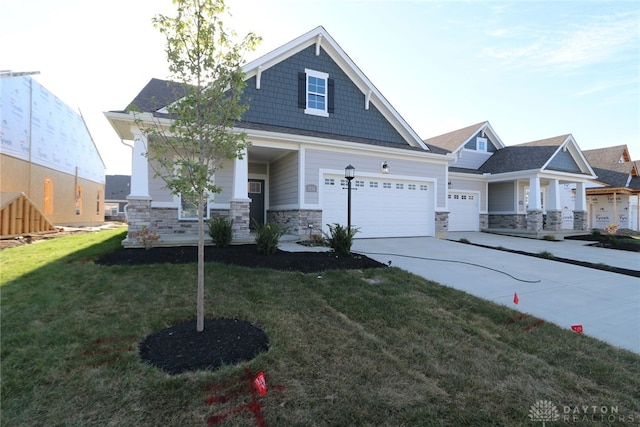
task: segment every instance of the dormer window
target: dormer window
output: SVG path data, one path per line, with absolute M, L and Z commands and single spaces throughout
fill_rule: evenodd
M 478 137 L 476 139 L 476 151 L 486 152 L 487 150 L 487 140 L 486 138 Z
M 299 73 L 298 84 L 298 100 L 299 108 L 304 108 L 305 114 L 327 117 L 333 112 L 334 82 L 327 73 L 309 69 L 305 69 L 305 73 Z

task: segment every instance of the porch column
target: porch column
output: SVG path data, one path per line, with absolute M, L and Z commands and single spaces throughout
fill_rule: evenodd
M 527 230 L 537 232 L 541 231 L 543 227 L 543 213 L 541 205 L 540 194 L 541 190 L 540 183 L 540 178 L 536 175 L 529 178 L 529 202 L 527 212 Z
M 137 128 L 132 130 L 134 137 L 134 144 L 132 154 L 132 171 L 130 185 L 130 194 L 126 197 L 128 202 L 125 208 L 125 215 L 128 226 L 128 234 L 126 239 L 122 242 L 123 246 L 136 246 L 137 242 L 131 237 L 133 233 L 138 233 L 143 227 L 147 227 L 151 228 L 151 198 L 149 194 L 148 160 L 146 156 L 147 148 L 147 137 Z
M 546 223 L 544 229 L 552 231 L 559 231 L 562 227 L 562 210 L 560 200 L 559 182 L 556 178 L 549 180 L 549 187 L 547 205 L 547 212 Z
M 573 230 L 587 230 L 587 220 L 586 197 L 586 190 L 584 181 L 576 183 L 575 204 L 575 209 L 573 213 L 574 220 L 573 223 Z
M 251 200 L 248 196 L 248 157 L 246 151 L 242 154 L 242 158 L 238 157 L 234 158 L 234 172 L 232 197 L 230 201 L 230 219 L 234 221 L 232 227 L 234 240 L 247 240 L 250 236 L 250 204 Z
M 141 198 L 145 198 L 150 199 L 149 191 L 148 166 L 148 160 L 146 156 L 147 148 L 147 137 L 138 130 L 134 131 L 134 145 L 132 155 L 132 165 L 131 184 L 129 197 L 140 199 Z

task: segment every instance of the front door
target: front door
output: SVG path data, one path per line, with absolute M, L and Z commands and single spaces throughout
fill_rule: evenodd
M 249 179 L 248 182 L 248 195 L 251 200 L 250 207 L 250 229 L 255 230 L 255 223 L 263 225 L 265 221 L 264 217 L 265 213 L 264 186 L 265 180 Z

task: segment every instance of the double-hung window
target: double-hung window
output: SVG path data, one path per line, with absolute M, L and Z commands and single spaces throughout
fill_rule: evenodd
M 179 194 L 180 202 L 179 215 L 179 219 L 184 220 L 198 220 L 198 194 L 194 191 L 192 192 L 184 192 Z M 205 193 L 204 200 L 204 220 L 209 219 L 208 199 L 208 195 L 209 194 Z
M 317 116 L 328 117 L 330 113 L 334 112 L 333 100 L 334 94 L 334 82 L 327 73 L 309 69 L 305 69 L 305 72 L 299 74 L 299 92 L 298 96 L 299 107 L 304 109 L 304 113 Z

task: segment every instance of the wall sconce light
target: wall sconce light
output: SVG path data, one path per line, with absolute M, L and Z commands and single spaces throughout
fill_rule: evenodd
M 388 164 L 386 161 L 384 161 L 381 166 L 381 173 L 383 174 L 387 174 L 389 173 L 389 169 Z
M 452 182 L 450 181 L 448 181 L 448 188 L 451 189 L 452 187 Z

